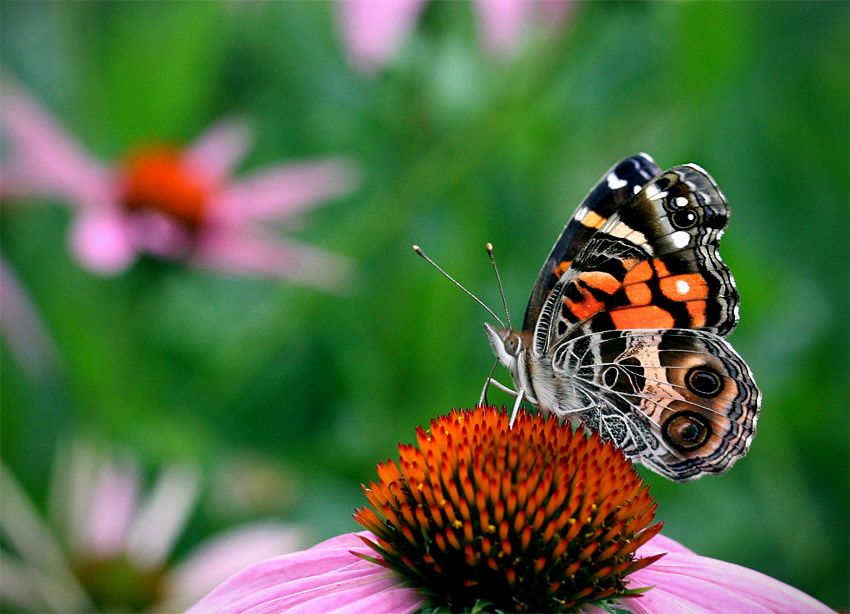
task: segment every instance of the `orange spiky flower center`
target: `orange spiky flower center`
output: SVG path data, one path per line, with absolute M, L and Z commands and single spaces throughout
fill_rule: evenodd
M 431 421 L 430 430 L 417 428 L 417 446 L 399 444 L 400 460 L 378 464 L 379 481 L 363 488 L 371 506 L 356 510 L 355 520 L 374 534 L 376 541 L 362 538 L 380 557 L 368 559 L 397 571 L 430 596 L 434 606 L 460 611 L 484 607 L 501 611 L 569 611 L 584 603 L 602 601 L 637 593 L 625 585 L 626 576 L 658 559 L 661 555 L 636 559 L 635 551 L 660 531 L 661 523 L 651 526 L 656 505 L 640 477 L 616 446 L 551 419 L 521 411 L 510 429 L 507 414 L 490 406 L 458 411 Z
M 122 202 L 126 208 L 132 211 L 154 211 L 167 215 L 188 228 L 197 228 L 203 222 L 212 186 L 184 163 L 182 151 L 169 145 L 152 145 L 140 148 L 132 152 L 127 158 L 124 165 Z

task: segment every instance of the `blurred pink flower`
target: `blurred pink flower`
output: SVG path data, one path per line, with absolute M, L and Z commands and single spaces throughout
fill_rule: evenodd
M 377 70 L 385 66 L 412 30 L 418 18 L 424 9 L 425 0 L 341 0 L 339 8 L 343 38 L 351 61 L 357 67 L 367 71 Z M 508 56 L 515 53 L 523 35 L 534 20 L 558 23 L 563 20 L 572 0 L 476 0 L 475 5 L 486 48 L 491 54 L 498 56 Z
M 179 562 L 172 562 L 172 550 L 194 508 L 201 483 L 196 468 L 186 465 L 169 465 L 158 476 L 150 492 L 143 496 L 140 467 L 130 455 L 104 455 L 87 443 L 79 441 L 57 455 L 49 499 L 48 520 L 43 519 L 6 466 L 0 462 L 3 500 L 0 524 L 6 548 L 0 554 L 0 601 L 19 610 L 38 612 L 127 611 L 178 611 L 188 606 L 236 571 L 257 560 L 293 550 L 302 544 L 302 535 L 294 527 L 275 522 L 248 523 L 217 535 L 196 547 Z
M 322 288 L 333 288 L 343 277 L 347 262 L 342 257 L 290 240 L 283 241 L 262 224 L 274 221 L 291 222 L 297 214 L 326 200 L 342 196 L 352 188 L 355 178 L 352 164 L 340 157 L 310 162 L 272 166 L 238 180 L 230 176 L 252 142 L 245 121 L 230 117 L 211 126 L 198 140 L 184 149 L 162 144 L 147 145 L 133 150 L 121 161 L 109 166 L 94 159 L 39 103 L 18 88 L 5 88 L 0 106 L 0 126 L 10 150 L 0 169 L 0 188 L 4 197 L 47 197 L 65 200 L 78 210 L 70 235 L 71 249 L 79 261 L 90 270 L 105 275 L 123 272 L 142 252 L 169 259 L 185 259 L 198 266 L 241 273 L 279 277 Z
M 338 536 L 304 551 L 282 555 L 256 563 L 235 574 L 188 610 L 189 614 L 215 613 L 344 612 L 351 614 L 384 612 L 398 614 L 413 613 L 427 604 L 426 596 L 407 586 L 401 577 L 390 570 L 354 555 L 374 556 L 374 552 L 353 533 Z M 663 559 L 630 574 L 629 579 L 634 586 L 653 586 L 640 596 L 619 599 L 619 606 L 624 611 L 639 614 L 811 614 L 835 612 L 828 607 L 800 591 L 753 570 L 696 554 L 671 539 L 658 535 L 636 551 L 636 557 L 645 557 L 667 552 Z M 600 614 L 609 611 L 595 605 L 584 605 L 580 611 L 589 614 Z M 358 534 L 374 542 L 375 536 L 367 531 Z
M 31 378 L 36 379 L 55 370 L 60 360 L 59 353 L 51 336 L 45 327 L 28 293 L 15 273 L 0 256 L 0 333 L 21 366 Z

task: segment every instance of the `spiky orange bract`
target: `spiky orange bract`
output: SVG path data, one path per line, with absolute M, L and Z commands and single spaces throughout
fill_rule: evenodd
M 400 444 L 400 460 L 378 464 L 379 481 L 363 488 L 371 507 L 356 510 L 355 519 L 378 538 L 376 542 L 363 538 L 381 557 L 374 561 L 398 571 L 431 596 L 433 605 L 460 611 L 488 602 L 493 609 L 507 611 L 567 611 L 581 604 L 627 595 L 636 587 L 625 588 L 625 576 L 655 561 L 659 556 L 636 559 L 633 552 L 660 531 L 661 523 L 650 527 L 656 506 L 642 480 L 615 445 L 602 442 L 597 436 L 521 410 L 512 429 L 507 414 L 494 407 L 479 407 L 431 420 L 430 431 L 417 427 L 417 446 Z

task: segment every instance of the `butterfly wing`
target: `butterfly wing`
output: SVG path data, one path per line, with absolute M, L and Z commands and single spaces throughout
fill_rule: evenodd
M 582 416 L 582 422 L 606 439 L 611 439 L 629 456 L 674 481 L 686 481 L 703 475 L 724 473 L 747 452 L 755 433 L 761 395 L 745 362 L 725 340 L 709 332 L 694 330 L 668 329 L 597 332 L 572 339 L 558 347 L 553 357 L 554 373 L 570 382 L 579 392 L 578 401 L 589 409 Z
M 605 220 L 580 249 L 566 273 L 558 280 L 540 311 L 534 335 L 534 350 L 541 355 L 571 337 L 608 330 L 684 328 L 704 330 L 725 336 L 731 332 L 738 320 L 738 293 L 730 271 L 720 258 L 717 247 L 728 221 L 729 209 L 725 199 L 713 179 L 699 166 L 688 164 L 671 169 L 646 184 L 628 203 L 619 207 Z
M 662 172 L 649 155 L 642 153 L 624 159 L 613 166 L 587 195 L 559 236 L 543 266 L 532 289 L 524 319 L 523 330 L 530 331 L 534 329 L 544 302 L 552 289 L 581 249 L 595 232 L 598 226 L 616 210 L 627 202 L 648 182 Z

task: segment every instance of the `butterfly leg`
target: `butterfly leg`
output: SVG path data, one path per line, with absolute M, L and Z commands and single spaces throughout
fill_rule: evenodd
M 522 401 L 525 397 L 525 391 L 522 389 L 516 391 L 502 384 L 491 377 L 488 377 L 478 405 L 483 404 L 486 394 L 487 388 L 491 385 L 508 394 L 517 397 L 512 411 L 509 424 L 511 428 L 515 420 L 517 413 Z
M 499 364 L 498 360 L 494 362 L 494 363 L 486 380 L 481 394 L 479 400 L 478 405 L 480 406 L 485 405 L 487 401 L 486 394 L 492 379 L 493 374 L 497 365 Z
M 520 406 L 525 394 L 523 389 L 521 387 L 517 393 L 517 397 L 512 411 L 511 416 L 509 423 L 509 428 L 512 428 L 514 422 Z
M 512 396 L 517 396 L 519 393 L 495 380 L 496 379 L 488 378 L 487 386 L 492 385 L 498 389 Z

